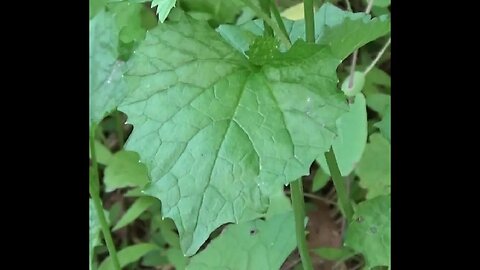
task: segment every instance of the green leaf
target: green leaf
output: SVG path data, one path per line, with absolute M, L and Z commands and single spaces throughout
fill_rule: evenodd
M 142 25 L 142 11 L 145 5 L 141 3 L 120 2 L 118 3 L 114 3 L 109 5 L 110 10 L 115 16 L 116 21 L 117 25 L 120 30 L 119 37 L 120 41 L 127 43 L 144 39 L 146 30 Z
M 373 199 L 365 201 L 359 204 L 353 217 L 353 220 L 350 224 L 347 230 L 345 244 L 364 255 L 366 261 L 367 269 L 377 266 L 386 266 L 390 267 L 391 226 L 390 217 L 391 208 L 390 207 L 390 196 L 380 196 Z
M 108 165 L 113 156 L 109 149 L 104 145 L 101 143 L 97 141 L 95 141 L 95 149 L 97 162 L 104 165 Z M 91 152 L 89 152 L 89 156 L 91 159 Z
M 350 104 L 350 111 L 342 116 L 337 121 L 338 134 L 333 143 L 333 147 L 337 160 L 338 165 L 342 176 L 348 176 L 353 171 L 357 164 L 361 159 L 367 143 L 367 121 L 366 100 L 362 93 L 355 95 L 355 100 L 353 104 Z M 329 169 L 325 159 L 324 155 L 320 155 L 317 160 L 325 172 L 330 175 Z
M 301 3 L 299 3 L 286 9 L 281 13 L 281 16 L 289 19 L 294 21 L 296 20 L 300 20 L 304 19 L 304 6 L 303 2 Z
M 152 0 L 151 6 L 152 8 L 156 6 L 157 6 L 157 14 L 160 21 L 160 22 L 164 23 L 164 22 L 171 10 L 175 5 L 176 4 L 176 0 Z
M 309 172 L 310 165 L 318 155 L 328 150 L 334 137 L 337 118 L 348 109 L 342 93 L 336 89 L 337 82 L 336 69 L 341 60 L 332 56 L 328 48 L 299 41 L 287 53 L 279 55 L 263 66 L 254 68 L 246 58 L 228 44 L 204 22 L 185 18 L 179 21 L 161 24 L 147 33 L 147 37 L 129 61 L 128 81 L 131 92 L 120 107 L 135 127 L 125 147 L 139 153 L 143 162 L 147 165 L 152 181 L 145 192 L 162 200 L 162 214 L 174 220 L 180 235 L 182 249 L 187 256 L 193 255 L 208 237 L 210 233 L 221 225 L 230 222 L 239 223 L 257 218 L 265 214 L 268 206 L 268 197 L 276 184 L 286 184 Z
M 338 248 L 324 247 L 320 247 L 322 248 L 313 249 L 314 252 L 322 258 L 327 260 L 336 261 L 344 261 L 352 257 L 356 254 L 352 249 L 345 247 Z
M 387 108 L 385 113 L 381 121 L 375 124 L 375 126 L 379 128 L 381 133 L 388 141 L 389 142 L 391 142 L 391 108 L 390 104 Z
M 116 201 L 109 209 L 109 219 L 112 225 L 118 222 L 121 216 L 123 208 L 122 202 L 120 201 Z
M 121 218 L 114 227 L 113 231 L 117 230 L 127 225 L 133 221 L 137 218 L 152 205 L 158 200 L 156 199 L 151 197 L 145 196 L 137 199 L 130 207 Z
M 184 256 L 183 253 L 180 248 L 170 248 L 165 252 L 169 262 L 172 263 L 175 268 L 175 270 L 182 270 L 186 269 L 188 261 L 187 257 Z
M 361 92 L 364 87 L 365 83 L 365 75 L 364 73 L 359 71 L 355 71 L 353 74 L 353 83 L 351 87 L 350 86 L 350 79 L 352 76 L 350 75 L 344 80 L 341 86 L 341 90 L 344 92 L 346 96 L 351 97 L 352 97 Z
M 150 252 L 154 250 L 159 249 L 159 247 L 153 244 L 149 243 L 141 243 L 143 244 L 138 244 L 126 247 L 118 252 L 117 256 L 119 260 L 120 266 L 122 268 L 130 264 L 139 260 L 145 255 Z M 99 266 L 98 270 L 113 270 L 115 269 L 111 260 L 110 255 Z
M 372 19 L 370 15 L 363 13 L 353 13 L 342 10 L 329 3 L 325 3 L 315 14 L 315 37 L 316 43 L 329 46 L 336 57 L 342 60 L 358 48 L 390 32 L 390 20 L 388 16 L 383 16 Z M 291 41 L 294 42 L 305 39 L 305 20 L 292 21 L 284 18 L 285 25 Z M 262 20 L 256 20 L 240 25 L 241 29 L 245 32 L 260 36 L 263 34 L 263 24 Z M 230 43 L 234 42 L 234 47 L 237 48 L 236 44 L 243 44 L 252 41 L 250 36 L 246 33 L 242 34 L 236 33 L 239 36 L 234 39 L 230 38 L 226 40 Z M 219 30 L 224 37 L 223 29 L 219 28 Z M 228 29 L 234 29 L 231 27 L 226 27 Z M 240 47 L 244 50 L 245 46 Z
M 125 194 L 124 192 L 124 197 L 141 197 L 145 195 L 142 192 L 142 188 L 138 187 L 128 190 Z
M 233 47 L 239 51 L 246 55 L 246 51 L 248 51 L 249 47 L 254 41 L 261 33 L 257 34 L 245 30 L 235 25 L 220 25 L 216 30 L 225 40 L 227 42 Z
M 142 187 L 149 182 L 148 173 L 145 164 L 140 163 L 140 158 L 138 153 L 130 151 L 121 151 L 114 154 L 109 164 L 106 168 L 104 174 L 105 191 L 110 192 L 116 189 L 127 187 Z
M 240 25 L 252 20 L 256 17 L 256 15 L 254 11 L 249 7 L 246 6 L 242 8 L 242 11 L 240 15 L 236 20 L 235 24 L 238 25 Z
M 323 164 L 321 169 L 320 166 L 317 170 L 313 180 L 312 188 L 312 192 L 315 192 L 321 189 L 322 188 L 327 184 L 330 179 L 330 175 L 326 173 L 322 170 L 323 166 Z M 327 169 L 329 168 L 327 167 L 326 167 Z
M 369 96 L 383 91 L 386 93 L 389 93 L 391 85 L 391 79 L 389 74 L 382 70 L 375 67 L 366 75 L 365 82 L 364 93 L 367 97 L 367 101 L 369 97 Z
M 387 111 L 387 109 L 390 105 L 391 99 L 390 95 L 380 93 L 376 93 L 367 96 L 367 106 L 378 113 L 379 113 L 380 116 L 384 117 L 384 116 Z
M 142 262 L 142 266 L 151 267 L 161 266 L 169 264 L 169 261 L 165 253 L 160 250 L 155 250 L 146 254 L 143 258 Z M 162 269 L 160 268 L 154 268 L 157 269 Z
M 250 46 L 246 54 L 247 57 L 252 64 L 259 66 L 265 65 L 269 63 L 278 56 L 280 52 L 278 51 L 279 43 L 274 37 L 260 37 L 255 39 L 253 43 Z
M 391 161 L 391 156 L 390 143 L 378 133 L 375 133 L 370 136 L 370 141 L 367 145 L 356 171 L 356 172 L 360 179 L 360 186 L 368 190 L 367 198 L 373 198 L 380 195 L 386 195 L 390 194 L 391 170 L 390 171 Z
M 382 7 L 386 7 L 390 6 L 391 2 L 391 0 L 377 0 L 373 1 L 373 6 Z M 366 5 L 368 2 L 367 0 L 363 0 L 363 1 Z
M 315 14 L 315 37 L 316 43 L 327 45 L 331 48 L 334 54 L 342 60 L 358 48 L 390 32 L 390 21 L 388 16 L 383 16 L 372 19 L 370 15 L 363 13 L 354 13 L 342 10 L 330 3 L 325 3 Z M 288 22 L 286 26 L 289 33 L 290 38 L 293 43 L 296 40 L 305 38 L 305 20 Z
M 153 231 L 159 230 L 162 241 L 166 242 L 167 243 L 172 247 L 176 248 L 180 248 L 180 242 L 178 234 L 175 232 L 176 228 L 174 222 L 169 218 L 161 218 L 160 215 L 155 215 L 152 219 L 152 225 Z
M 275 216 L 279 214 L 283 214 L 283 213 L 292 211 L 292 207 L 291 203 L 290 198 L 285 195 L 283 185 L 280 185 L 274 193 L 274 194 L 270 196 L 269 201 L 270 199 L 270 204 L 268 208 L 268 210 L 265 216 L 267 219 L 273 216 Z
M 93 258 L 94 252 L 94 248 L 101 245 L 101 241 L 100 237 L 101 233 L 101 227 L 100 222 L 98 218 L 97 213 L 95 209 L 94 204 L 92 199 L 89 199 L 89 269 L 92 269 Z M 104 210 L 105 216 L 108 217 L 108 211 Z M 107 222 L 109 222 L 108 218 L 107 217 Z
M 92 18 L 98 13 L 105 8 L 105 6 L 107 2 L 107 0 L 89 0 L 90 15 L 90 19 Z
M 196 0 L 182 0 L 182 4 L 189 13 L 194 12 L 200 12 L 204 13 L 209 14 L 211 19 L 213 19 L 215 23 L 234 23 L 236 16 L 240 13 L 242 6 L 241 2 L 229 0 L 230 1 L 220 0 L 204 0 L 200 1 Z
M 112 14 L 101 10 L 94 18 L 90 20 L 90 45 L 89 68 L 90 76 L 89 80 L 90 102 L 90 126 L 100 122 L 105 116 L 116 108 L 127 92 L 127 88 L 123 78 L 124 63 L 118 60 L 118 53 L 117 48 L 119 31 Z
M 269 269 L 276 270 L 280 269 L 281 265 L 296 246 L 296 242 L 293 211 L 273 216 L 265 221 L 261 220 L 257 220 L 236 225 L 228 225 L 221 234 L 210 243 L 205 250 L 199 253 L 191 259 L 190 263 L 187 267 L 188 270 L 233 269 L 239 270 L 246 269 Z

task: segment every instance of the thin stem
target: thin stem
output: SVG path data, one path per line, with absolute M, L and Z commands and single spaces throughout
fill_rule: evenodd
M 353 54 L 352 59 L 352 61 L 350 69 L 350 76 L 349 81 L 348 88 L 352 88 L 354 84 L 354 75 L 357 59 L 358 53 L 358 49 L 356 49 Z
M 372 8 L 374 1 L 375 0 L 369 0 L 368 4 L 366 8 L 365 13 L 369 14 Z
M 369 73 L 373 68 L 383 55 L 388 47 L 391 43 L 391 36 L 377 55 L 376 57 L 370 65 L 365 69 L 364 74 L 365 75 Z
M 289 39 L 287 31 L 284 23 L 282 19 L 279 11 L 277 6 L 275 2 L 275 0 L 270 0 L 270 4 L 271 10 L 280 29 L 288 39 L 290 43 L 291 43 L 290 39 Z
M 336 202 L 323 197 L 318 196 L 314 194 L 309 193 L 305 193 L 302 195 L 306 198 L 310 198 L 316 200 L 321 201 L 328 204 L 332 205 L 336 205 L 337 204 Z M 291 192 L 289 191 L 285 191 L 285 194 L 290 195 L 291 195 Z
M 115 270 L 121 270 L 115 247 L 113 241 L 106 218 L 104 212 L 99 192 L 99 184 L 98 165 L 96 157 L 94 134 L 95 136 L 95 127 L 92 127 L 90 133 L 90 147 L 91 155 L 93 170 L 94 171 L 92 177 L 90 177 L 89 189 L 90 195 L 93 201 L 95 208 L 101 227 L 106 244 Z
M 272 27 L 276 35 L 280 40 L 282 42 L 286 45 L 287 49 L 291 48 L 291 43 L 287 35 L 286 35 L 282 32 L 277 24 L 275 24 L 273 20 L 259 8 L 253 3 L 249 0 L 239 0 L 242 2 L 255 12 L 255 14 L 262 19 L 271 27 Z
M 310 43 L 314 43 L 315 41 L 315 36 L 314 34 L 315 32 L 314 17 L 313 0 L 304 0 L 304 11 L 305 25 L 306 37 L 306 41 Z
M 119 111 L 115 111 L 114 114 L 115 125 L 117 136 L 119 147 L 120 150 L 122 150 L 124 143 L 124 136 L 122 118 L 121 114 Z
M 271 16 L 270 9 L 270 5 L 269 0 L 259 0 L 260 5 L 263 12 L 270 18 Z M 273 30 L 271 26 L 269 26 L 265 21 L 263 22 L 264 26 L 264 36 L 273 36 Z
M 337 194 L 339 205 L 341 207 L 345 214 L 347 221 L 350 221 L 353 215 L 353 208 L 349 201 L 349 197 L 347 193 L 345 183 L 342 177 L 338 166 L 333 148 L 331 147 L 329 152 L 325 152 L 325 157 L 328 165 Z
M 354 74 L 357 60 L 358 50 L 359 49 L 356 49 L 353 54 L 351 67 L 350 68 L 350 76 L 349 81 L 348 88 L 352 88 L 354 84 Z M 369 14 L 373 4 L 374 0 L 369 0 L 365 13 Z M 347 5 L 350 6 L 349 10 L 352 12 L 351 7 L 349 1 L 347 0 Z
M 291 197 L 295 220 L 296 236 L 298 249 L 302 260 L 303 270 L 313 270 L 312 262 L 310 257 L 309 250 L 307 245 L 304 226 L 305 214 L 304 197 L 303 192 L 302 179 L 300 178 L 290 183 Z
M 351 6 L 350 1 L 348 0 L 345 1 L 347 5 L 347 10 L 351 12 L 353 12 Z
M 346 219 L 344 218 L 342 218 L 341 227 L 341 239 L 343 240 L 345 235 L 347 224 Z M 345 179 L 346 181 L 346 192 L 348 197 L 350 198 L 350 187 L 352 179 L 352 175 L 350 175 Z

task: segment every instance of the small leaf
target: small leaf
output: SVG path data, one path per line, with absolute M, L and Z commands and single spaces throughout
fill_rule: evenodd
M 183 7 L 187 10 L 190 16 L 192 12 L 201 12 L 209 15 L 210 19 L 213 20 L 214 24 L 227 23 L 233 23 L 236 17 L 241 11 L 243 5 L 240 1 L 228 0 L 229 1 L 221 0 L 201 0 L 203 1 L 195 0 L 182 0 L 181 2 Z
M 325 3 L 315 14 L 315 37 L 316 43 L 326 45 L 330 47 L 335 55 L 341 59 L 344 59 L 356 49 L 390 32 L 390 20 L 388 16 L 383 16 L 372 19 L 370 15 L 363 13 L 354 13 L 342 10 L 330 3 Z M 291 41 L 294 42 L 299 39 L 305 39 L 305 20 L 292 22 L 285 24 L 289 33 Z
M 350 111 L 339 118 L 337 122 L 338 135 L 333 142 L 333 147 L 337 160 L 338 165 L 342 176 L 348 176 L 355 168 L 361 159 L 367 143 L 367 121 L 366 100 L 362 93 L 355 95 L 354 103 L 350 104 Z M 320 155 L 317 160 L 325 172 L 330 175 L 330 172 L 324 155 Z
M 110 192 L 116 189 L 127 187 L 142 187 L 149 182 L 148 174 L 146 166 L 139 161 L 140 159 L 139 155 L 135 152 L 129 151 L 122 151 L 115 153 L 110 161 L 110 164 L 106 168 L 104 174 L 105 191 Z
M 175 268 L 175 270 L 182 270 L 186 269 L 188 261 L 188 258 L 184 256 L 184 255 L 179 247 L 177 248 L 170 248 L 165 251 L 167 252 L 165 252 L 169 262 L 171 262 Z
M 245 30 L 234 25 L 228 25 L 220 25 L 216 30 L 224 39 L 227 42 L 233 47 L 239 51 L 246 55 L 246 51 L 248 51 L 249 47 L 254 41 L 258 36 L 253 33 L 249 31 L 245 31 Z
M 142 193 L 142 189 L 141 187 L 137 187 L 132 189 L 131 189 L 127 191 L 124 195 L 126 197 L 141 197 L 145 195 L 146 194 Z
M 327 184 L 330 179 L 330 178 L 329 174 L 326 173 L 319 167 L 317 170 L 313 180 L 312 188 L 312 192 L 315 192 L 321 189 Z
M 282 17 L 284 17 L 290 20 L 297 21 L 295 20 L 300 20 L 304 19 L 304 6 L 303 2 L 298 4 L 297 4 L 290 7 L 286 9 L 281 13 Z
M 385 112 L 386 113 L 387 109 L 390 105 L 391 99 L 390 95 L 381 93 L 374 93 L 376 94 L 371 94 L 367 96 L 367 106 L 371 109 L 377 112 L 380 116 L 384 117 Z
M 123 208 L 122 203 L 121 201 L 116 201 L 109 209 L 109 217 L 111 225 L 117 223 L 121 216 Z
M 280 55 L 278 48 L 280 43 L 273 37 L 257 37 L 254 41 L 249 47 L 248 52 L 247 50 L 246 55 L 251 63 L 258 66 L 262 66 L 272 61 L 276 57 Z
M 109 149 L 104 145 L 101 143 L 97 141 L 95 141 L 95 150 L 97 162 L 104 165 L 108 165 L 113 156 Z M 89 157 L 92 158 L 91 153 L 90 151 L 89 153 Z
M 130 207 L 121 218 L 114 227 L 113 231 L 117 230 L 127 225 L 133 221 L 137 218 L 153 204 L 158 201 L 156 199 L 148 196 L 144 196 L 137 199 Z
M 391 142 L 391 106 L 388 106 L 382 119 L 383 120 L 379 122 L 374 125 L 379 128 L 381 133 L 388 141 L 389 142 Z
M 370 15 L 363 13 L 355 13 L 344 11 L 335 6 L 330 3 L 325 3 L 315 14 L 315 39 L 317 44 L 329 46 L 335 56 L 343 60 L 356 49 L 390 32 L 390 21 L 389 16 L 383 16 L 372 19 Z M 305 40 L 305 20 L 292 21 L 284 18 L 285 25 L 292 44 L 299 40 Z M 262 20 L 254 20 L 240 25 L 242 30 L 260 36 L 263 34 L 263 24 Z M 282 43 L 281 51 L 285 50 Z M 245 43 L 245 38 L 241 43 Z
M 159 247 L 153 244 L 149 243 L 141 243 L 143 244 L 138 244 L 126 247 L 118 252 L 117 256 L 119 260 L 120 267 L 122 268 L 130 264 L 139 260 L 145 255 L 150 252 L 154 250 L 159 249 Z M 110 255 L 99 266 L 98 270 L 113 270 L 115 269 L 111 260 Z
M 165 23 L 164 22 L 171 10 L 175 5 L 176 4 L 176 0 L 152 0 L 151 6 L 152 8 L 156 6 L 157 6 L 157 14 L 159 19 L 161 23 Z
M 119 38 L 122 42 L 127 43 L 144 39 L 146 30 L 142 25 L 142 11 L 145 5 L 141 3 L 119 2 L 120 3 L 109 4 L 110 11 L 114 14 L 116 21 L 117 25 L 120 31 Z
M 116 108 L 127 92 L 127 87 L 123 78 L 124 67 L 124 63 L 118 59 L 119 56 L 117 48 L 119 37 L 119 31 L 114 18 L 110 12 L 100 11 L 94 18 L 90 20 L 89 73 L 90 73 L 89 80 L 90 102 L 89 110 L 90 126 L 98 123 L 108 114 Z
M 274 194 L 270 196 L 269 201 L 270 199 L 270 204 L 267 212 L 264 216 L 268 219 L 270 217 L 287 212 L 293 211 L 292 210 L 292 208 L 290 199 L 285 194 L 283 185 L 280 185 L 277 190 Z
M 391 226 L 390 217 L 390 196 L 381 196 L 363 202 L 358 205 L 352 220 L 347 230 L 345 244 L 364 255 L 366 261 L 367 269 L 377 266 L 390 266 Z
M 390 171 L 391 163 L 391 149 L 390 144 L 380 133 L 375 133 L 370 136 L 370 141 L 367 145 L 360 161 L 356 169 L 356 172 L 360 179 L 360 186 L 368 190 L 367 199 L 373 198 L 380 195 L 386 195 L 390 194 L 391 170 Z
M 341 90 L 345 93 L 346 96 L 351 97 L 355 96 L 356 95 L 362 91 L 365 85 L 365 76 L 363 72 L 355 71 L 353 75 L 353 83 L 351 87 L 350 86 L 350 82 L 352 75 L 347 76 L 347 77 L 343 82 L 341 86 Z
M 157 267 L 154 269 L 161 269 L 161 268 L 156 266 L 163 266 L 169 264 L 169 261 L 165 253 L 160 250 L 153 250 L 145 255 L 143 258 L 142 262 L 142 266 L 151 267 Z
M 356 254 L 356 252 L 349 248 L 345 247 L 338 248 L 324 247 L 320 247 L 322 248 L 313 249 L 314 252 L 322 258 L 327 260 L 334 261 L 344 261 L 352 257 Z
M 381 7 L 385 7 L 383 8 L 390 6 L 391 4 L 391 0 L 375 0 L 372 5 L 374 6 Z M 368 4 L 368 0 L 364 0 L 362 1 L 366 4 Z
M 107 0 L 89 0 L 90 14 L 90 19 L 92 18 L 98 13 L 105 8 L 105 6 L 107 2 Z
M 265 221 L 261 220 L 257 220 L 235 225 L 228 225 L 218 237 L 211 241 L 207 248 L 199 253 L 191 259 L 190 263 L 187 267 L 188 270 L 232 269 L 239 270 L 261 269 L 270 270 L 278 270 L 289 254 L 293 251 L 296 246 L 296 238 L 294 233 L 295 229 L 293 212 L 291 211 L 270 217 Z
M 176 227 L 172 219 L 168 218 L 162 218 L 160 214 L 152 216 L 152 224 L 151 231 L 159 231 L 159 234 L 155 234 L 157 240 L 162 241 L 172 247 L 180 248 L 180 242 L 178 234 L 175 231 Z
M 382 70 L 376 67 L 375 67 L 366 75 L 365 82 L 365 86 L 363 92 L 367 97 L 367 101 L 371 95 L 378 93 L 387 93 L 387 95 L 390 91 L 391 85 L 391 79 L 389 74 Z M 370 58 L 369 61 L 371 61 Z

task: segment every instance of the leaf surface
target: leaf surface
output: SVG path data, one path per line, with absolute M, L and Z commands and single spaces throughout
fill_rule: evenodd
M 211 232 L 221 225 L 230 222 L 237 223 L 255 219 L 265 214 L 268 206 L 268 198 L 277 184 L 286 184 L 309 172 L 309 167 L 318 155 L 328 150 L 334 137 L 337 118 L 347 111 L 347 105 L 342 95 L 337 89 L 336 69 L 341 60 L 332 55 L 328 48 L 299 41 L 286 53 L 276 52 L 267 64 L 260 66 L 251 63 L 205 23 L 186 18 L 177 21 L 161 24 L 152 29 L 129 61 L 129 68 L 126 75 L 131 92 L 120 107 L 135 127 L 125 147 L 138 152 L 148 168 L 152 181 L 145 192 L 162 200 L 162 214 L 174 220 L 179 231 L 182 248 L 187 256 L 193 255 L 208 237 Z

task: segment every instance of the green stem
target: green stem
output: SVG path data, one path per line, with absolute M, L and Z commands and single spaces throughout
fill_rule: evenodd
M 341 175 L 337 162 L 333 148 L 331 147 L 329 152 L 325 152 L 325 156 L 334 185 L 337 193 L 339 205 L 344 212 L 346 217 L 347 221 L 350 221 L 353 215 L 353 208 L 349 201 L 349 197 L 346 188 L 345 182 Z
M 314 34 L 315 32 L 314 17 L 313 0 L 304 0 L 304 9 L 305 25 L 306 37 L 306 41 L 310 43 L 314 43 L 315 41 L 315 36 Z
M 263 12 L 264 13 L 270 18 L 270 5 L 269 1 L 271 0 L 259 0 L 260 5 Z M 272 37 L 273 35 L 273 30 L 271 26 L 269 26 L 264 20 L 263 25 L 264 23 L 264 36 L 268 36 Z
M 115 270 L 121 270 L 115 247 L 113 241 L 105 215 L 100 197 L 99 188 L 99 184 L 98 165 L 96 157 L 94 134 L 95 136 L 95 127 L 93 126 L 90 132 L 90 149 L 92 158 L 93 174 L 90 178 L 89 189 L 90 195 L 93 201 L 95 208 L 102 230 L 105 241 Z
M 369 14 L 372 8 L 374 1 L 375 0 L 369 0 L 368 4 L 366 8 L 365 13 Z
M 358 49 L 357 48 L 354 52 L 352 57 L 352 61 L 350 69 L 350 77 L 349 81 L 348 88 L 353 88 L 354 82 L 354 76 L 356 65 L 358 53 Z
M 365 69 L 364 74 L 365 76 L 370 72 L 380 59 L 383 55 L 390 44 L 391 42 L 391 36 L 386 43 L 377 55 L 376 57 L 370 65 Z
M 282 42 L 283 42 L 288 49 L 291 47 L 291 43 L 287 35 L 284 34 L 280 29 L 278 25 L 274 23 L 272 19 L 268 16 L 259 8 L 253 3 L 249 0 L 239 0 L 242 2 L 255 12 L 255 14 L 262 19 L 271 27 L 272 27 L 276 35 L 280 40 Z
M 349 0 L 346 0 L 347 8 L 348 11 L 352 12 L 352 10 L 351 5 Z
M 119 111 L 115 111 L 114 114 L 115 125 L 117 136 L 118 141 L 119 145 L 119 149 L 122 150 L 124 143 L 124 136 L 122 118 L 121 114 Z
M 289 39 L 287 31 L 277 6 L 276 5 L 275 0 L 270 0 L 270 4 L 271 10 L 280 29 L 283 33 L 288 39 L 290 43 L 291 43 L 290 39 Z
M 305 216 L 305 212 L 304 197 L 303 192 L 302 179 L 300 178 L 290 183 L 291 195 L 292 204 L 294 213 L 295 221 L 296 236 L 298 249 L 301 257 L 303 268 L 305 270 L 313 270 L 312 262 L 310 257 L 309 250 L 307 245 L 304 226 Z

